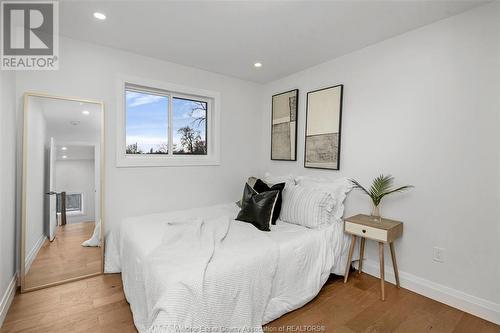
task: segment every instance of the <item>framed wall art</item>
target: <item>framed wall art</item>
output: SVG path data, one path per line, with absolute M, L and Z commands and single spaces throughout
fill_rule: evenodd
M 312 91 L 307 93 L 305 147 L 304 166 L 307 168 L 314 168 L 335 170 L 339 170 L 341 138 L 342 105 L 343 91 L 343 84 Z
M 297 141 L 297 125 L 298 103 L 298 98 L 299 90 L 293 90 L 274 95 L 272 97 L 271 151 L 271 160 L 296 161 Z

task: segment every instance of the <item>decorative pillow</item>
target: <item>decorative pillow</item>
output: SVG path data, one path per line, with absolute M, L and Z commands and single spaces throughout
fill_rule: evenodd
M 270 227 L 272 222 L 273 213 L 279 192 L 278 190 L 268 191 L 261 193 L 257 193 L 246 183 L 242 200 L 242 207 L 235 220 L 251 223 L 257 228 L 262 231 L 270 231 Z
M 270 186 L 259 179 L 257 179 L 252 189 L 258 193 L 261 193 L 269 191 L 275 191 L 275 190 L 279 191 L 276 203 L 273 214 L 272 220 L 272 224 L 275 225 L 278 218 L 279 218 L 282 204 L 282 192 L 284 189 L 286 184 L 285 183 L 281 183 L 275 184 L 270 187 Z
M 297 180 L 297 184 L 303 187 L 308 188 L 320 190 L 327 192 L 331 195 L 335 203 L 333 211 L 333 219 L 340 221 L 343 215 L 344 209 L 344 202 L 346 198 L 348 193 L 352 190 L 353 186 L 347 178 L 340 178 L 333 180 L 324 179 L 320 179 L 305 177 L 299 177 Z
M 247 181 L 247 185 L 248 184 L 253 188 L 255 184 L 258 179 L 258 178 L 251 176 L 253 177 L 249 177 Z
M 249 177 L 246 183 L 253 189 L 255 184 L 258 179 L 258 178 L 251 176 L 253 177 Z M 242 207 L 242 200 L 244 199 L 241 199 L 234 203 L 240 208 Z
M 289 175 L 280 176 L 276 176 L 272 175 L 268 172 L 267 171 L 262 179 L 262 180 L 269 185 L 279 183 L 286 183 L 286 187 L 294 185 L 296 185 L 295 179 L 293 175 L 289 174 Z
M 330 194 L 324 191 L 298 186 L 294 186 L 292 187 L 286 187 L 283 193 L 283 200 L 280 218 L 282 221 L 304 226 L 310 228 L 317 228 L 329 224 L 332 219 L 334 201 Z

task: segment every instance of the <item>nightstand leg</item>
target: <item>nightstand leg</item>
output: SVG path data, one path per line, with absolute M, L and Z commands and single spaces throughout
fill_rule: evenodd
M 393 267 L 395 276 L 396 282 L 397 287 L 400 288 L 400 284 L 398 271 L 396 259 L 396 256 L 393 242 L 391 242 L 389 243 L 391 254 Z
M 365 242 L 365 238 L 361 238 L 360 243 L 360 256 L 359 260 L 358 273 L 361 274 L 362 270 L 364 255 Z
M 356 241 L 356 236 L 354 235 L 352 235 L 351 239 L 351 243 L 349 251 L 348 258 L 346 266 L 346 269 L 344 277 L 344 283 L 346 283 L 348 278 L 349 273 L 352 260 L 352 257 Z
M 384 301 L 385 299 L 385 294 L 384 275 L 384 244 L 383 242 L 379 242 L 379 253 L 380 267 L 381 295 L 381 300 Z

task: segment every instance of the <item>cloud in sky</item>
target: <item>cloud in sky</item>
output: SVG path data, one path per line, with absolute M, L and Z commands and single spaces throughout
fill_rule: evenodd
M 134 107 L 143 105 L 150 104 L 160 101 L 166 97 L 156 95 L 139 93 L 135 92 L 128 91 L 126 95 L 127 105 L 130 107 Z

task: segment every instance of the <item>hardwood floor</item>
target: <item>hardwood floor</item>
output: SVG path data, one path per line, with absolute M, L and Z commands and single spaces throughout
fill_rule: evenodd
M 26 289 L 55 282 L 99 272 L 101 271 L 101 249 L 98 247 L 84 247 L 80 244 L 92 236 L 94 228 L 94 222 L 84 222 L 80 223 L 75 223 L 57 227 L 56 236 L 53 242 L 45 241 L 25 278 Z
M 500 332 L 500 326 L 496 325 L 404 289 L 397 289 L 391 283 L 386 285 L 386 301 L 382 302 L 379 298 L 379 280 L 365 274 L 353 274 L 346 285 L 341 279 L 333 279 L 327 282 L 318 296 L 305 306 L 278 319 L 265 327 L 265 332 L 337 332 L 341 333 L 354 332 L 442 332 L 465 333 L 487 333 Z M 137 332 L 133 324 L 129 306 L 124 297 L 120 274 L 111 274 L 96 277 L 29 293 L 16 295 L 0 333 L 21 332 Z M 317 325 L 318 331 L 305 331 L 307 325 Z

